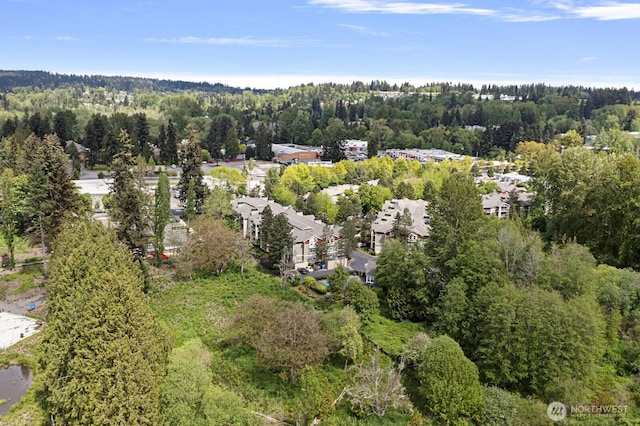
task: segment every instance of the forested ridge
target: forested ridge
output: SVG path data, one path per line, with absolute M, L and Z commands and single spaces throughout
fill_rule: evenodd
M 0 356 L 0 363 L 19 360 L 34 366 L 36 379 L 27 397 L 6 417 L 6 424 L 250 425 L 254 424 L 401 425 L 552 425 L 546 408 L 553 400 L 566 404 L 568 418 L 559 424 L 635 424 L 640 416 L 640 237 L 640 137 L 640 109 L 635 91 L 539 85 L 473 87 L 465 84 L 393 85 L 384 82 L 308 85 L 266 92 L 119 88 L 98 80 L 46 88 L 34 84 L 6 89 L 0 98 L 2 248 L 14 268 L 14 254 L 26 245 L 40 248 L 47 299 L 44 331 Z M 377 261 L 373 289 L 339 266 L 323 281 L 295 272 L 287 249 L 292 243 L 288 218 L 267 208 L 260 214 L 261 230 L 255 246 L 243 238 L 233 198 L 264 195 L 326 224 L 315 248 L 318 259 L 326 258 L 334 226 L 341 239 L 337 249 L 347 258 L 361 246 L 370 247 L 372 224 L 387 200 L 425 200 L 431 233 L 425 238 L 411 238 L 412 216 L 399 211 Z M 247 176 L 260 160 L 271 160 L 273 143 L 320 145 L 333 166 L 268 164 L 263 189 L 247 188 Z M 114 178 L 103 201 L 112 230 L 93 220 L 92 200 L 78 193 L 71 180 L 85 167 Z M 487 217 L 481 198 L 500 189 L 492 175 L 515 170 L 532 178 L 503 196 L 510 209 L 508 218 Z M 480 157 L 436 162 L 377 156 L 385 148 L 440 148 Z M 241 168 L 214 167 L 208 174 L 221 184 L 212 189 L 204 185 L 203 160 L 233 158 L 241 153 L 248 158 Z M 364 161 L 344 160 L 343 143 L 348 138 L 368 140 L 370 149 Z M 180 165 L 181 176 L 173 176 L 185 223 L 173 221 L 169 206 L 171 165 Z M 183 225 L 186 239 L 179 252 L 165 258 L 165 231 Z M 341 184 L 353 185 L 335 200 L 321 190 Z M 159 185 L 149 189 L 143 176 L 157 173 Z M 517 190 L 532 195 L 530 206 L 520 205 Z M 584 411 L 585 407 L 609 407 L 607 415 Z M 56 76 L 44 72 L 43 83 Z
M 387 148 L 441 148 L 458 153 L 486 157 L 505 157 L 519 142 L 532 141 L 547 143 L 559 135 L 575 129 L 582 139 L 604 132 L 602 139 L 620 140 L 615 131 L 636 131 L 640 128 L 636 92 L 624 89 L 569 86 L 555 87 L 543 84 L 512 86 L 486 85 L 478 88 L 467 84 L 431 83 L 418 87 L 407 84 L 393 85 L 380 80 L 368 83 L 303 85 L 269 91 L 243 90 L 220 86 L 173 82 L 125 77 L 70 76 L 38 72 L 5 72 L 0 78 L 4 93 L 0 94 L 0 117 L 3 138 L 17 130 L 20 121 L 30 120 L 29 128 L 22 130 L 25 138 L 31 130 L 40 137 L 54 129 L 62 140 L 71 139 L 86 144 L 95 154 L 119 135 L 119 130 L 125 128 L 131 135 L 133 123 L 141 114 L 146 122 L 149 142 L 159 145 L 170 120 L 181 138 L 188 123 L 193 125 L 212 156 L 217 156 L 224 139 L 254 140 L 268 136 L 271 143 L 295 143 L 305 145 L 326 145 L 331 138 L 364 139 L 371 143 L 371 152 Z M 218 136 L 208 135 L 212 123 L 216 123 Z M 231 153 L 238 152 L 230 142 L 225 148 Z M 110 160 L 113 154 L 108 152 L 102 162 Z
M 62 74 L 43 71 L 5 70 L 0 70 L 0 90 L 5 92 L 21 87 L 33 87 L 41 90 L 74 87 L 103 87 L 109 89 L 125 91 L 141 90 L 160 91 L 175 91 L 196 90 L 208 92 L 220 92 L 239 93 L 241 89 L 228 86 L 219 83 L 213 84 L 202 82 L 193 82 L 134 77 Z

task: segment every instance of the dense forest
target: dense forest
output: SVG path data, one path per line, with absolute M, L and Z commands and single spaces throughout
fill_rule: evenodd
M 243 150 L 235 141 L 260 140 L 264 143 L 294 143 L 306 145 L 327 145 L 338 139 L 366 139 L 372 144 L 371 153 L 384 148 L 442 148 L 453 152 L 485 157 L 505 157 L 519 142 L 532 141 L 548 143 L 558 135 L 574 130 L 583 138 L 602 133 L 599 139 L 615 146 L 628 144 L 622 132 L 640 130 L 638 108 L 635 104 L 640 95 L 626 89 L 589 88 L 569 86 L 556 87 L 540 84 L 517 86 L 484 86 L 480 88 L 462 84 L 434 83 L 419 87 L 404 84 L 399 86 L 377 81 L 369 83 L 306 85 L 271 91 L 240 90 L 217 85 L 200 86 L 154 80 L 117 77 L 77 77 L 35 72 L 2 72 L 0 76 L 0 102 L 1 136 L 6 137 L 18 131 L 23 139 L 32 132 L 41 137 L 54 130 L 63 141 L 71 139 L 86 145 L 99 162 L 108 163 L 113 155 L 113 142 L 123 128 L 132 135 L 137 131 L 142 150 L 149 143 L 161 147 L 171 122 L 177 137 L 183 137 L 187 124 L 193 125 L 209 154 L 217 158 L 222 156 L 220 149 L 229 157 Z M 267 148 L 261 156 L 270 155 Z
M 210 90 L 142 79 L 59 76 L 50 73 L 6 72 L 1 75 L 0 130 L 2 245 L 8 256 L 7 268 L 25 268 L 14 256 L 24 246 L 42 247 L 42 284 L 47 293 L 46 326 L 38 338 L 26 340 L 0 356 L 0 363 L 17 362 L 33 367 L 36 378 L 31 390 L 6 418 L 6 424 L 251 425 L 255 424 L 338 425 L 552 425 L 547 406 L 554 401 L 565 403 L 568 418 L 559 424 L 635 424 L 640 416 L 640 255 L 640 158 L 638 93 L 626 90 L 536 85 L 502 87 L 441 84 L 392 86 L 384 82 L 306 85 L 271 91 Z M 373 289 L 339 266 L 323 281 L 291 272 L 289 223 L 283 214 L 262 213 L 259 248 L 242 239 L 232 199 L 249 194 L 266 196 L 326 223 L 316 254 L 322 258 L 332 226 L 340 227 L 340 250 L 346 257 L 369 242 L 372 223 L 388 199 L 426 200 L 431 229 L 428 239 L 409 239 L 412 218 L 398 214 L 377 262 Z M 275 142 L 322 146 L 333 167 L 301 164 L 268 168 L 262 193 L 253 193 L 244 185 L 255 160 L 270 160 Z M 522 210 L 515 192 L 509 194 L 510 216 L 503 219 L 485 216 L 480 197 L 498 189 L 490 174 L 515 170 L 533 179 L 521 188 L 536 195 L 528 211 Z M 94 221 L 91 201 L 78 193 L 71 180 L 84 166 L 114 178 L 104 202 L 112 229 Z M 169 175 L 173 163 L 182 167 L 174 182 L 185 211 L 187 241 L 175 257 L 146 256 L 165 251 L 165 230 L 171 226 Z M 482 157 L 436 163 L 376 156 L 384 148 L 440 148 Z M 243 152 L 248 159 L 243 170 L 219 166 L 209 173 L 222 184 L 212 189 L 203 184 L 202 160 L 232 158 Z M 343 160 L 341 145 L 350 137 L 369 141 L 368 160 Z M 334 200 L 320 190 L 342 183 L 355 186 Z M 157 186 L 149 188 L 144 178 L 150 167 L 159 172 Z M 70 139 L 89 149 L 82 156 Z

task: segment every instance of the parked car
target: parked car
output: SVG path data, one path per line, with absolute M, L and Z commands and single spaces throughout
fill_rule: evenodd
M 304 275 L 309 273 L 310 272 L 306 269 L 308 268 L 298 268 L 297 270 L 299 273 Z

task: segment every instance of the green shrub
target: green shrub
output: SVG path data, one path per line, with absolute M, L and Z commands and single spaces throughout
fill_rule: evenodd
M 513 396 L 517 407 L 517 415 L 514 424 L 523 425 L 543 425 L 552 423 L 547 415 L 547 405 L 541 401 L 530 397 L 526 398 L 517 396 Z
M 315 278 L 310 276 L 306 276 L 304 279 L 304 285 L 309 288 L 310 288 L 317 282 Z
M 488 386 L 483 387 L 484 405 L 484 410 L 482 424 L 489 426 L 510 426 L 516 424 L 517 408 L 517 404 L 513 396 L 508 392 L 494 386 L 488 387 Z
M 316 281 L 310 287 L 310 289 L 319 294 L 323 295 L 327 293 L 327 287 L 323 285 L 323 284 Z

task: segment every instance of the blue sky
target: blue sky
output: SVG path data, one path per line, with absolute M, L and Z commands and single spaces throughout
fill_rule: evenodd
M 236 86 L 264 88 L 286 87 L 303 83 L 370 81 L 374 79 L 400 83 L 407 81 L 417 85 L 435 81 L 467 82 L 475 84 L 538 83 L 640 88 L 640 56 L 637 48 L 640 37 L 640 3 L 621 1 L 578 0 L 470 1 L 304 0 L 180 0 L 125 1 L 121 0 L 0 0 L 0 69 L 43 70 L 62 73 L 142 76 L 223 83 Z

